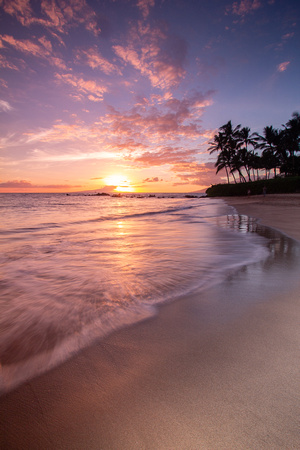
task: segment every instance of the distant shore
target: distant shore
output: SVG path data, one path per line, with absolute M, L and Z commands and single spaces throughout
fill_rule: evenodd
M 251 273 L 243 272 L 204 293 L 192 295 L 160 308 L 159 313 L 155 318 L 120 331 L 93 345 L 59 367 L 27 383 L 0 399 L 0 449 L 85 449 L 188 449 L 285 449 L 300 448 L 299 421 L 300 349 L 300 331 L 299 327 L 300 307 L 299 295 L 300 283 L 292 288 L 285 287 L 275 295 L 266 295 L 267 272 L 261 275 L 261 287 L 251 280 Z M 226 202 L 235 207 L 238 213 L 258 218 L 261 223 L 278 229 L 293 238 L 300 240 L 300 194 L 226 198 Z

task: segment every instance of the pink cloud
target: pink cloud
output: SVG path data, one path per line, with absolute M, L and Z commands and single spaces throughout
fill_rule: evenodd
M 141 10 L 144 19 L 148 18 L 150 7 L 153 7 L 155 4 L 155 0 L 138 0 L 137 3 L 138 8 Z
M 218 183 L 222 181 L 222 176 L 219 174 L 216 175 L 216 169 L 214 163 L 201 163 L 194 161 L 195 162 L 182 163 L 178 163 L 173 166 L 172 170 L 176 175 L 176 176 L 183 181 L 179 183 L 174 183 L 174 185 L 183 184 L 181 183 L 195 185 L 203 187 L 207 187 L 213 184 Z
M 288 33 L 282 36 L 282 39 L 285 40 L 292 38 L 295 34 L 294 32 L 290 32 L 292 33 Z
M 289 66 L 290 62 L 291 61 L 288 61 L 280 63 L 277 67 L 277 71 L 279 72 L 283 72 L 286 71 L 288 66 Z
M 165 90 L 178 85 L 185 75 L 184 64 L 187 50 L 185 41 L 178 37 L 169 35 L 166 30 L 158 28 L 151 28 L 140 23 L 136 26 L 132 27 L 126 43 L 122 45 L 115 45 L 113 48 L 117 56 L 121 58 L 126 64 L 130 64 L 144 76 L 150 80 L 152 86 Z
M 24 189 L 40 188 L 49 189 L 62 189 L 77 188 L 82 187 L 79 185 L 75 185 L 77 186 L 71 185 L 59 184 L 45 185 L 41 185 L 33 184 L 29 181 L 23 180 L 14 180 L 10 181 L 2 182 L 0 184 L 0 188 Z
M 0 55 L 0 67 L 2 67 L 4 69 L 19 70 L 20 70 L 15 64 L 7 59 L 4 55 Z
M 38 39 L 38 40 L 42 45 L 43 47 L 47 49 L 50 54 L 52 51 L 52 45 L 51 41 L 50 41 L 44 36 L 43 36 Z
M 239 2 L 234 2 L 232 5 L 232 12 L 237 15 L 244 16 L 257 9 L 261 7 L 261 2 L 258 0 L 242 0 Z
M 107 130 L 103 130 L 99 127 L 93 126 L 86 126 L 82 123 L 78 121 L 78 122 L 72 124 L 60 123 L 56 123 L 50 128 L 41 130 L 23 133 L 26 143 L 38 142 L 53 143 L 59 143 L 67 141 L 72 141 L 89 143 L 89 148 L 94 145 L 100 155 L 99 146 L 101 138 L 105 137 Z M 45 156 L 35 149 L 33 154 L 36 154 L 41 158 Z M 61 156 L 64 157 L 63 152 L 60 152 Z
M 37 43 L 30 40 L 20 40 L 16 39 L 12 36 L 6 35 L 2 35 L 0 38 L 3 45 L 8 45 L 12 47 L 16 50 L 24 53 L 33 55 L 33 56 L 45 59 L 51 64 L 64 70 L 67 70 L 67 67 L 62 59 L 52 54 L 52 46 L 51 42 L 44 37 L 39 38 Z M 8 67 L 11 68 L 16 68 L 14 67 Z
M 7 35 L 3 35 L 2 37 L 1 35 L 2 42 L 8 44 L 13 47 L 17 50 L 37 56 L 45 57 L 49 56 L 49 51 L 42 46 L 39 45 L 29 40 L 18 40 L 16 39 L 12 36 Z
M 143 183 L 147 183 L 158 182 L 162 182 L 163 180 L 164 179 L 160 179 L 157 177 L 153 177 L 151 178 L 147 178 L 143 180 Z
M 130 141 L 137 142 L 141 142 L 147 146 L 151 146 L 155 144 L 161 145 L 162 142 L 186 140 L 187 139 L 195 139 L 201 137 L 200 122 L 200 118 L 203 113 L 205 107 L 212 103 L 210 97 L 214 93 L 210 90 L 207 94 L 195 93 L 190 97 L 180 100 L 168 96 L 166 100 L 158 99 L 158 106 L 155 103 L 156 98 L 153 98 L 153 102 L 138 101 L 137 105 L 129 111 L 123 113 L 111 107 L 106 115 L 99 120 L 99 124 L 102 129 L 106 129 L 108 135 L 113 139 L 122 139 L 121 143 Z
M 182 149 L 169 147 L 165 147 L 153 152 L 148 151 L 139 156 L 134 159 L 135 163 L 136 163 L 142 166 L 157 166 L 169 164 L 169 165 L 173 165 L 177 163 L 183 164 L 185 162 L 194 160 L 197 152 L 195 149 Z
M 26 25 L 30 22 L 32 15 L 32 9 L 30 5 L 30 0 L 2 0 L 2 6 L 4 10 L 6 13 L 16 17 L 20 22 L 22 25 Z
M 67 140 L 71 140 L 85 138 L 89 132 L 88 129 L 79 124 L 65 124 L 54 124 L 52 128 L 45 130 L 40 131 L 36 133 L 30 132 L 24 133 L 24 136 L 27 136 L 27 143 L 36 141 L 43 142 L 63 142 Z
M 107 88 L 103 85 L 98 85 L 95 81 L 91 80 L 85 80 L 70 73 L 66 74 L 58 74 L 58 72 L 55 76 L 58 81 L 62 83 L 66 84 L 74 88 L 74 93 L 72 94 L 73 98 L 80 100 L 85 96 L 91 101 L 95 102 L 99 102 L 103 100 L 103 93 L 107 92 Z
M 43 0 L 40 2 L 41 16 L 37 17 L 32 8 L 29 0 L 2 0 L 3 8 L 6 13 L 16 17 L 22 25 L 29 26 L 33 24 L 39 24 L 47 28 L 54 29 L 61 33 L 63 33 L 67 31 L 69 27 L 79 24 L 83 24 L 86 29 L 97 35 L 100 31 L 97 25 L 97 18 L 96 14 L 86 2 L 85 0 L 69 0 L 66 2 L 63 0 Z
M 120 69 L 115 65 L 111 63 L 106 59 L 98 52 L 96 48 L 91 48 L 88 50 L 78 50 L 76 54 L 76 58 L 77 62 L 86 64 L 93 69 L 99 69 L 103 72 L 108 75 L 113 73 L 117 73 L 121 75 Z
M 76 24 L 84 24 L 85 28 L 97 35 L 100 31 L 97 25 L 96 13 L 88 5 L 85 0 L 70 0 L 66 2 L 62 0 L 58 0 L 55 2 L 52 0 L 43 0 L 41 4 L 41 11 L 49 18 L 45 25 L 56 28 L 59 31 L 63 33 L 69 26 Z
M 14 109 L 12 107 L 9 103 L 9 102 L 2 100 L 0 100 L 0 111 L 4 112 L 8 112 Z
M 25 180 L 12 180 L 14 181 L 1 182 L 0 184 L 0 188 L 29 188 L 33 186 L 32 183 Z
M 3 79 L 0 78 L 0 86 L 1 86 L 5 89 L 9 88 L 8 87 L 7 81 Z M 1 56 L 0 58 L 0 66 L 1 64 Z

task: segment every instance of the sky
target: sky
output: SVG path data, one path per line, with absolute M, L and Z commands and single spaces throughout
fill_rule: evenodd
M 252 132 L 262 133 L 264 126 L 280 127 L 290 119 L 294 111 L 300 111 L 300 0 L 292 0 L 12 0 L 0 0 L 0 192 L 76 192 L 91 190 L 106 192 L 201 192 L 214 183 L 225 182 L 225 173 L 215 174 L 216 154 L 210 155 L 208 151 L 209 143 L 220 126 L 231 120 L 233 124 L 250 127 Z

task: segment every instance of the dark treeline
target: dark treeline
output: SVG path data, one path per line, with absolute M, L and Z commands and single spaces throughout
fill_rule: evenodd
M 273 126 L 266 126 L 263 131 L 263 136 L 256 133 L 251 133 L 250 128 L 239 125 L 233 127 L 231 121 L 220 127 L 218 134 L 215 135 L 208 150 L 211 153 L 218 152 L 218 156 L 215 165 L 217 174 L 223 168 L 226 172 L 228 183 L 230 182 L 229 177 L 231 174 L 235 182 L 257 181 L 260 177 L 263 170 L 264 178 L 268 179 L 279 175 L 284 176 L 291 176 L 300 175 L 300 157 L 298 154 L 300 151 L 300 116 L 298 112 L 294 112 L 291 119 L 280 129 L 273 128 Z

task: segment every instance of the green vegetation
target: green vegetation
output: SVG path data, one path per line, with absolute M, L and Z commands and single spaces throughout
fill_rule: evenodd
M 222 184 L 214 185 L 206 190 L 207 197 L 237 196 L 256 195 L 264 194 L 262 193 L 265 186 L 267 194 L 276 193 L 293 193 L 300 192 L 300 176 L 295 177 L 289 177 L 283 178 L 279 177 L 271 179 L 265 180 L 259 180 L 251 182 L 238 183 L 234 184 Z
M 213 186 L 206 191 L 209 196 L 214 191 L 223 192 L 215 195 L 246 195 L 250 189 L 252 194 L 262 193 L 262 186 L 267 183 L 269 192 L 292 192 L 299 191 L 300 161 L 300 119 L 300 113 L 295 112 L 290 120 L 280 129 L 276 129 L 271 126 L 266 126 L 263 131 L 263 135 L 251 132 L 250 128 L 239 125 L 233 127 L 231 121 L 219 128 L 219 132 L 214 137 L 208 150 L 211 154 L 218 151 L 217 160 L 215 164 L 216 172 L 225 169 L 228 184 Z M 234 184 L 230 184 L 230 175 L 232 176 Z M 276 178 L 280 173 L 280 179 Z

